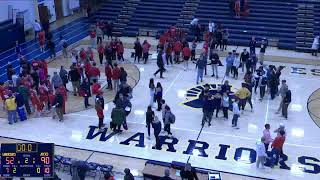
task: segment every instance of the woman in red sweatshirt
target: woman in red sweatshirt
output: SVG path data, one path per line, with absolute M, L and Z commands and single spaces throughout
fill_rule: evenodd
M 102 129 L 103 131 L 103 128 L 104 114 L 102 106 L 102 102 L 101 101 L 97 99 L 95 105 L 95 110 L 96 110 L 99 121 L 98 127 L 100 132 Z
M 100 42 L 98 46 L 98 51 L 100 63 L 102 65 L 103 64 L 104 50 L 104 46 L 102 42 Z
M 175 42 L 173 46 L 174 54 L 175 52 L 174 59 L 175 63 L 178 64 L 179 64 L 180 55 L 182 48 L 182 44 L 179 40 Z
M 122 42 L 120 40 L 117 44 L 117 55 L 118 61 L 124 61 L 123 55 L 124 53 L 124 47 Z
M 112 71 L 113 71 L 111 66 L 107 63 L 105 65 L 105 75 L 107 79 L 108 87 L 106 88 L 112 90 Z

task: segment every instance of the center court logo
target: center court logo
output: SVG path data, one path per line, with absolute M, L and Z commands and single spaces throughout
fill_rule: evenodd
M 187 90 L 186 95 L 186 101 L 181 104 L 183 105 L 191 108 L 198 109 L 199 109 L 203 107 L 203 100 L 200 99 L 200 95 L 203 90 L 205 85 L 201 85 L 194 87 Z M 208 84 L 209 86 L 209 91 L 211 95 L 214 95 L 220 92 L 221 90 L 221 84 Z M 232 100 L 235 99 L 235 96 L 231 85 L 231 91 L 229 94 L 229 96 Z M 232 109 L 231 104 L 230 102 L 230 106 L 229 109 Z

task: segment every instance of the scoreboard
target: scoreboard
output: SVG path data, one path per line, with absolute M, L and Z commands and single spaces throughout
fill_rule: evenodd
M 1 144 L 1 159 L 0 172 L 2 177 L 53 177 L 54 171 L 54 143 L 17 143 L 15 144 Z

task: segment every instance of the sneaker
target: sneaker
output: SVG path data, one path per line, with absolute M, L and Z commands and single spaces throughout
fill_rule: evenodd
M 235 129 L 241 129 L 237 126 L 235 126 Z
M 275 114 L 279 114 L 280 112 L 281 111 L 276 111 Z
M 149 140 L 151 140 L 151 137 L 149 136 L 146 138 Z

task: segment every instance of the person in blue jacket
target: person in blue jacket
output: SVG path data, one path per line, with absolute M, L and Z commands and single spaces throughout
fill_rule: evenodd
M 231 52 L 229 52 L 227 57 L 226 58 L 226 69 L 225 76 L 228 77 L 229 77 L 229 74 L 233 65 L 234 59 L 234 58 Z

